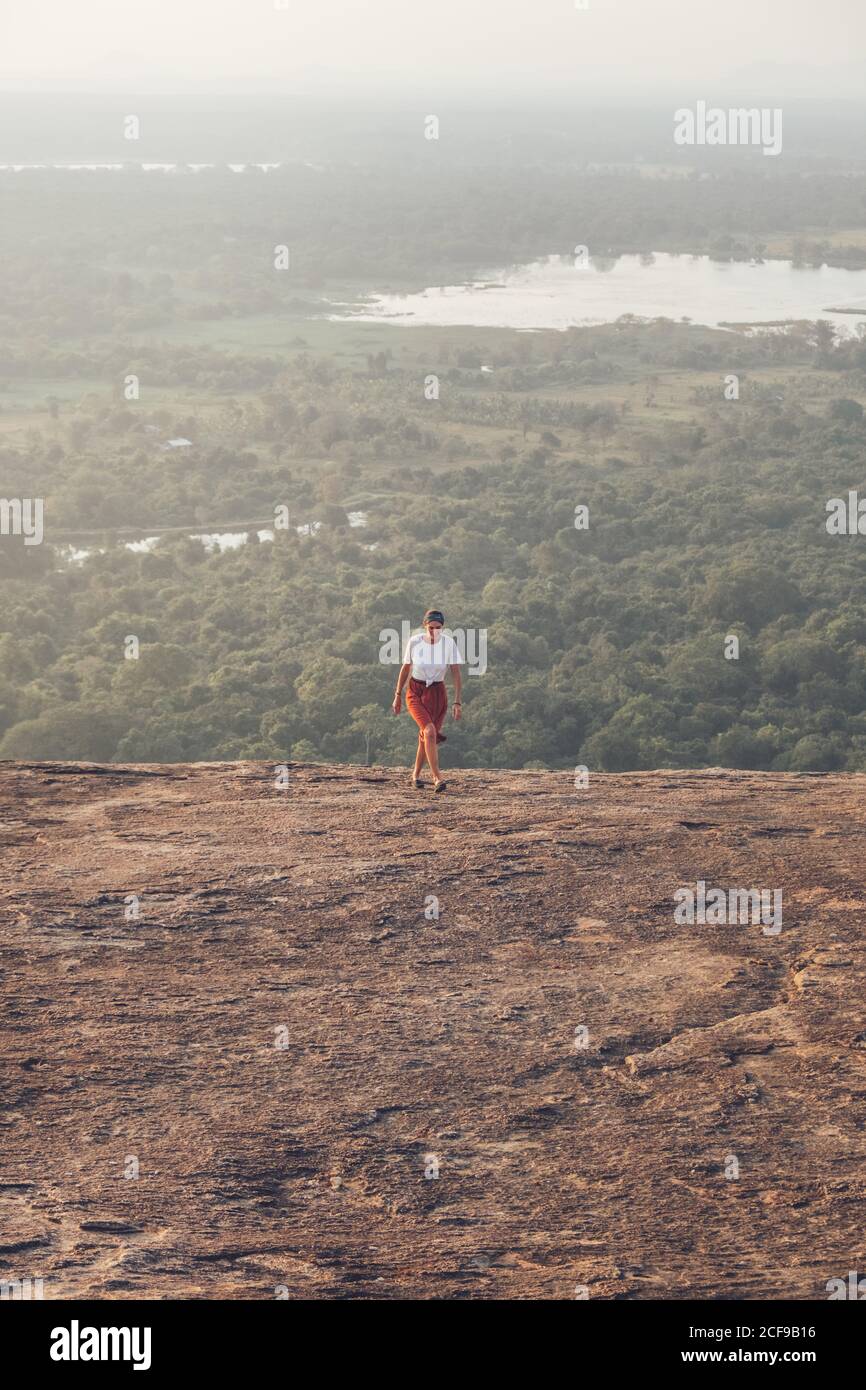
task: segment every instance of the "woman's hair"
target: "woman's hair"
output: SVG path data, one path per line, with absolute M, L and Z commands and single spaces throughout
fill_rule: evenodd
M 426 611 L 422 620 L 422 624 L 425 625 L 431 621 L 437 621 L 444 626 L 444 617 L 441 611 L 436 609 L 430 609 Z

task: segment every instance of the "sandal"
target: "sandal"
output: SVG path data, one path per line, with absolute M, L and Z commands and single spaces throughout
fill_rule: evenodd
M 440 780 L 434 783 L 434 791 L 438 793 L 444 790 L 447 786 L 447 782 L 443 780 Z
M 416 789 L 420 789 L 424 788 L 425 784 L 421 779 L 415 778 L 411 778 L 411 785 Z

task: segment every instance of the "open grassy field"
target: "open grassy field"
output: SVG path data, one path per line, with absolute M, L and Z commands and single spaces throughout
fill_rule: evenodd
M 390 352 L 389 371 L 396 375 L 417 372 L 419 401 L 423 400 L 423 381 L 426 373 L 440 371 L 443 353 L 470 349 L 493 358 L 511 351 L 523 335 L 514 330 L 499 328 L 404 326 L 259 315 L 244 319 L 178 323 L 157 339 L 171 347 L 208 348 L 235 356 L 270 356 L 290 363 L 303 353 L 332 364 L 339 373 L 365 373 L 368 356 Z M 723 391 L 720 371 L 648 366 L 608 382 L 588 379 L 530 387 L 520 398 L 598 406 L 609 405 L 634 420 L 684 422 L 693 418 L 696 405 Z M 0 438 L 22 446 L 30 429 L 39 429 L 46 438 L 61 437 L 64 425 L 79 406 L 118 404 L 117 382 L 92 377 L 8 378 L 0 392 Z M 769 364 L 740 374 L 742 395 L 758 387 L 806 410 L 822 410 L 828 398 L 839 391 L 838 374 L 810 366 Z M 167 410 L 177 417 L 192 415 L 207 422 L 222 410 L 227 399 L 242 403 L 260 395 L 259 388 L 218 393 L 149 384 L 144 402 L 148 411 Z M 503 445 L 514 437 L 513 429 L 461 424 L 459 434 L 468 442 L 484 440 L 486 448 Z M 497 392 L 496 372 L 483 381 L 474 373 L 449 385 L 449 390 L 469 394 Z M 553 333 L 534 334 L 534 361 L 544 361 L 546 344 L 560 336 Z M 578 446 L 583 434 L 565 429 L 558 431 L 564 442 Z M 606 328 L 586 330 L 588 338 L 606 344 Z M 134 362 L 137 334 L 129 337 L 130 361 Z M 141 334 L 141 346 L 153 347 L 154 336 Z M 51 418 L 51 400 L 57 403 L 58 419 Z M 70 350 L 82 350 L 85 344 L 70 342 Z

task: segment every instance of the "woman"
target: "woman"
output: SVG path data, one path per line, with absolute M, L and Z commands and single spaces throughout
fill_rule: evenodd
M 443 632 L 444 616 L 439 610 L 431 609 L 426 612 L 423 619 L 424 632 L 413 634 L 407 642 L 392 707 L 396 716 L 400 714 L 403 688 L 409 682 L 406 700 L 408 710 L 419 727 L 419 740 L 411 783 L 416 789 L 424 786 L 420 774 L 425 761 L 430 765 L 435 793 L 443 792 L 447 784 L 440 776 L 437 745 L 446 740 L 441 730 L 448 706 L 444 677 L 450 666 L 455 688 L 455 698 L 452 715 L 458 721 L 462 714 L 460 665 L 463 659 L 453 638 Z

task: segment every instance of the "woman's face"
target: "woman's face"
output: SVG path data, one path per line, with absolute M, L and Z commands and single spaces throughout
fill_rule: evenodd
M 431 621 L 424 624 L 430 641 L 434 643 L 438 640 L 443 626 L 437 621 Z

